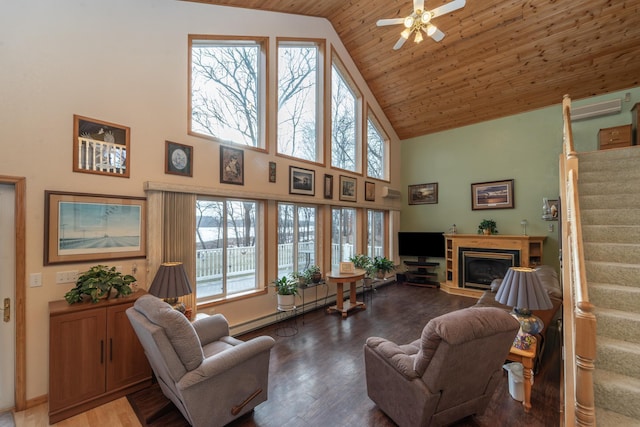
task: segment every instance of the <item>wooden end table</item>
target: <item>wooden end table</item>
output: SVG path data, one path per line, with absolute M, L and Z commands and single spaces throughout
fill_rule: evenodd
M 341 273 L 335 270 L 326 276 L 328 281 L 336 283 L 337 290 L 336 297 L 336 305 L 327 308 L 327 313 L 338 312 L 342 313 L 342 317 L 344 320 L 347 316 L 349 311 L 358 308 L 366 309 L 366 304 L 363 302 L 358 302 L 356 299 L 356 285 L 358 280 L 364 279 L 365 271 L 357 268 L 353 273 Z M 344 283 L 350 283 L 350 296 L 348 301 L 343 301 Z
M 535 338 L 529 349 L 523 350 L 516 348 L 512 346 L 508 356 L 507 355 L 507 360 L 522 363 L 523 367 L 524 387 L 524 398 L 522 403 L 525 412 L 529 412 L 531 408 L 531 392 L 533 376 L 533 369 L 537 353 L 537 341 Z

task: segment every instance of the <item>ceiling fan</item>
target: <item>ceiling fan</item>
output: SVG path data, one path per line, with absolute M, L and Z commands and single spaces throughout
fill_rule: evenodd
M 394 46 L 394 50 L 399 50 L 414 31 L 415 33 L 414 42 L 419 43 L 423 40 L 422 31 L 423 31 L 434 40 L 439 43 L 446 35 L 431 23 L 432 19 L 459 9 L 465 6 L 467 0 L 454 0 L 446 4 L 431 10 L 424 10 L 424 0 L 413 0 L 413 6 L 414 10 L 412 14 L 404 18 L 381 19 L 377 21 L 377 26 L 383 26 L 399 24 L 404 24 L 405 28 L 402 32 L 400 38 Z

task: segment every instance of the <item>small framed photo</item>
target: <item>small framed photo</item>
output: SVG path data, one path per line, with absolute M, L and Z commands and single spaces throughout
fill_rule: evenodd
M 355 266 L 353 262 L 340 262 L 339 267 L 339 272 L 342 274 L 347 274 L 351 273 L 351 274 L 355 273 Z
M 409 185 L 408 188 L 408 205 L 427 204 L 438 204 L 438 183 L 429 183 L 425 184 Z
M 339 186 L 339 200 L 346 201 L 357 201 L 357 190 L 356 186 L 357 182 L 356 178 L 340 175 Z
M 375 201 L 375 183 L 373 182 L 365 181 L 365 201 Z
M 131 165 L 130 156 L 130 128 L 105 121 L 74 115 L 73 136 L 73 171 L 87 173 L 129 178 Z
M 243 150 L 220 145 L 220 182 L 228 184 L 244 185 L 244 154 Z
M 193 147 L 169 141 L 165 141 L 165 173 L 192 177 L 192 169 Z
M 327 199 L 333 199 L 333 175 L 328 174 L 324 174 L 324 198 Z
M 274 183 L 276 182 L 276 163 L 272 161 L 270 161 L 269 164 L 269 182 Z
M 472 210 L 501 209 L 509 209 L 514 208 L 514 179 L 497 181 L 470 184 L 471 186 Z
M 298 167 L 290 166 L 290 179 L 289 194 L 297 194 L 315 196 L 315 171 Z

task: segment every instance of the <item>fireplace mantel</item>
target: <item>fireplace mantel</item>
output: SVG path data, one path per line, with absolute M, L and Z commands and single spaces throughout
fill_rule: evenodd
M 479 297 L 484 291 L 459 287 L 459 249 L 463 248 L 519 251 L 520 266 L 533 267 L 542 264 L 543 244 L 547 236 L 505 235 L 449 234 L 445 234 L 446 264 L 445 282 L 441 283 L 441 290 L 453 294 Z

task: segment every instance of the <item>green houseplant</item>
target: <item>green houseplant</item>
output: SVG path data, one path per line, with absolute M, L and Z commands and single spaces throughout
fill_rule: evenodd
M 286 276 L 282 276 L 281 278 L 278 278 L 272 282 L 276 290 L 277 298 L 278 309 L 285 310 L 292 309 L 295 305 L 295 296 L 299 294 L 298 285 L 298 281 Z
M 124 275 L 113 267 L 110 268 L 103 265 L 96 265 L 78 277 L 75 287 L 66 293 L 64 297 L 69 304 L 80 302 L 87 296 L 91 299 L 92 303 L 96 303 L 103 297 L 110 298 L 112 289 L 116 291 L 115 297 L 125 296 L 131 294 L 132 290 L 130 285 L 136 281 L 136 277 L 129 275 Z
M 360 269 L 365 270 L 367 277 L 372 278 L 376 272 L 376 269 L 373 265 L 373 260 L 367 255 L 362 254 L 358 254 L 351 257 L 350 260 L 354 265 L 354 267 Z
M 319 283 L 322 279 L 322 274 L 319 266 L 315 265 L 308 267 L 303 273 L 303 274 L 307 281 L 307 283 Z
M 394 263 L 389 259 L 383 256 L 375 256 L 372 261 L 372 265 L 377 273 L 377 277 L 381 279 L 385 277 L 386 273 L 390 272 L 395 269 Z
M 479 224 L 477 233 L 480 234 L 498 234 L 498 231 L 496 227 L 496 222 L 492 219 L 483 219 L 481 223 Z

